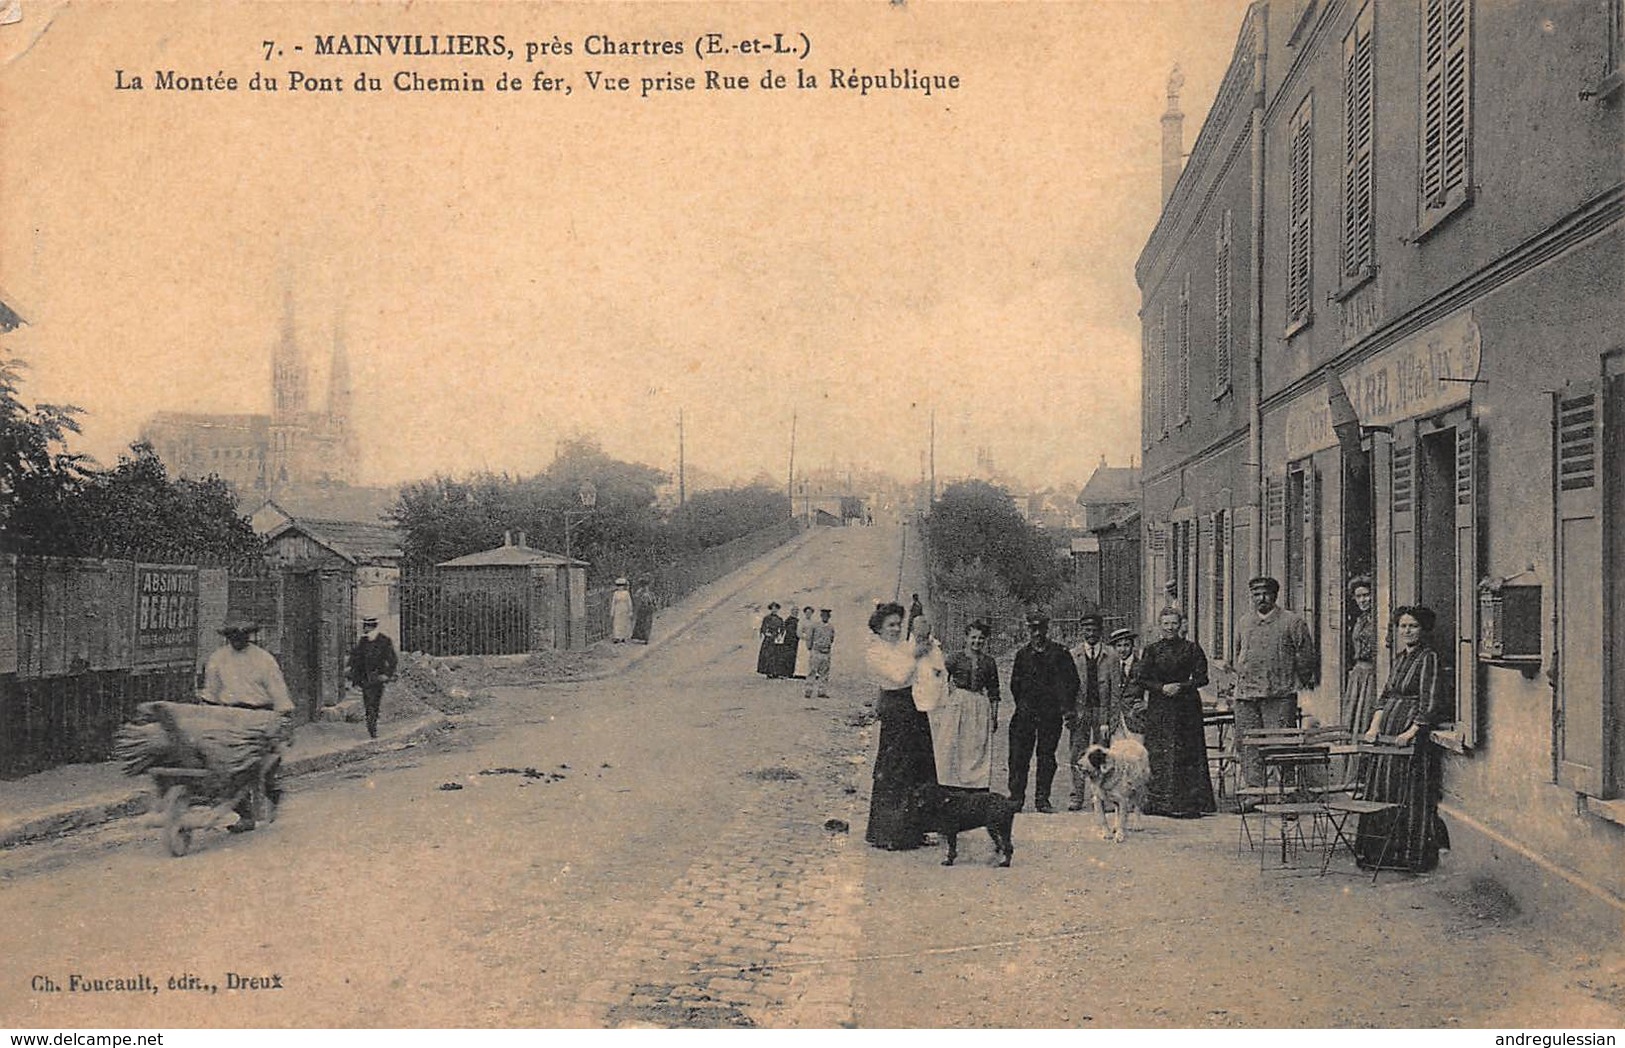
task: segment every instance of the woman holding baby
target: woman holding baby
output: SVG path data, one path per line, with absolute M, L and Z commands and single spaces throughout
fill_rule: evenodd
M 878 688 L 875 711 L 881 727 L 873 775 L 873 787 L 865 841 L 886 851 L 920 848 L 924 842 L 924 807 L 928 794 L 937 784 L 932 738 L 927 714 L 917 707 L 912 689 L 922 660 L 935 650 L 931 638 L 905 638 L 904 633 L 905 608 L 896 603 L 879 604 L 868 622 L 872 635 L 867 652 L 868 669 Z

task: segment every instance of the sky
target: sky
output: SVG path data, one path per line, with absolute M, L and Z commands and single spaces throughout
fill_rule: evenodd
M 615 455 L 671 469 L 683 412 L 689 462 L 737 479 L 785 473 L 794 415 L 798 465 L 867 466 L 917 477 L 934 407 L 938 476 L 971 472 L 980 446 L 1003 471 L 1039 484 L 1082 482 L 1102 456 L 1123 465 L 1139 454 L 1139 327 L 1133 265 L 1160 211 L 1160 119 L 1170 67 L 1181 65 L 1187 151 L 1227 65 L 1246 4 L 1237 0 L 949 4 L 217 4 L 25 4 L 25 21 L 0 30 L 0 294 L 30 323 L 0 340 L 0 353 L 30 362 L 25 396 L 86 408 L 83 449 L 110 463 L 154 411 L 266 412 L 286 286 L 319 400 L 337 324 L 349 345 L 362 480 L 373 484 L 482 469 L 527 473 L 546 467 L 558 439 L 589 433 Z M 316 57 L 313 40 L 328 33 L 501 34 L 516 57 Z M 830 69 L 882 74 L 894 67 L 960 77 L 960 88 L 931 94 L 832 89 Z M 727 41 L 807 36 L 808 56 L 694 55 L 697 38 L 711 31 Z M 401 70 L 484 76 L 485 94 L 392 91 Z M 682 40 L 684 55 L 588 56 L 586 37 Z M 237 76 L 237 92 L 154 91 L 157 69 Z M 572 94 L 493 91 L 501 73 L 567 77 Z M 696 76 L 696 90 L 640 99 L 641 76 Z M 345 80 L 342 94 L 287 91 L 290 70 Z M 761 90 L 763 72 L 815 74 L 818 90 Z M 631 77 L 632 92 L 608 95 L 587 86 L 587 70 Z M 523 43 L 557 38 L 574 52 L 525 62 Z M 707 70 L 751 78 L 745 92 L 703 90 Z M 146 91 L 115 90 L 118 69 L 147 80 Z M 278 94 L 245 90 L 255 72 L 278 79 Z M 354 93 L 359 72 L 380 76 L 385 91 Z

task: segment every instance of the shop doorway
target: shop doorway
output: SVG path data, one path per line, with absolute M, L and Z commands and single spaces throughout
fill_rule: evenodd
M 1418 489 L 1417 508 L 1417 602 L 1437 615 L 1430 643 L 1439 658 L 1442 694 L 1455 696 L 1457 572 L 1457 502 L 1456 495 L 1457 431 L 1453 425 L 1420 434 L 1417 450 Z

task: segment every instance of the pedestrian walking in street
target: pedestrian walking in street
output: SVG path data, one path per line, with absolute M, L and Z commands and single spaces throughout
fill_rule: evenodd
M 1143 719 L 1144 743 L 1152 766 L 1146 813 L 1176 818 L 1195 818 L 1217 810 L 1207 760 L 1205 731 L 1199 688 L 1208 683 L 1208 659 L 1199 645 L 1183 636 L 1184 617 L 1180 608 L 1169 606 L 1158 615 L 1160 638 L 1145 648 L 1134 668 L 1134 683 L 1145 692 L 1147 705 Z
M 1395 649 L 1389 678 L 1379 698 L 1365 741 L 1374 743 L 1386 737 L 1394 746 L 1412 748 L 1411 754 L 1362 755 L 1362 759 L 1377 762 L 1368 775 L 1373 787 L 1366 799 L 1400 803 L 1400 809 L 1361 815 L 1357 826 L 1356 855 L 1361 867 L 1401 868 L 1424 873 L 1437 867 L 1440 850 L 1450 848 L 1449 833 L 1437 810 L 1442 791 L 1442 753 L 1431 737 L 1431 730 L 1452 717 L 1441 683 L 1438 657 L 1429 642 L 1436 615 L 1429 607 L 1405 606 L 1395 611 Z
M 924 609 L 918 593 L 912 595 L 906 623 L 906 632 L 908 636 L 913 636 L 914 623 L 917 618 L 924 614 Z
M 1079 770 L 1078 762 L 1093 743 L 1109 744 L 1114 724 L 1127 717 L 1126 688 L 1121 661 L 1115 649 L 1106 643 L 1103 636 L 1103 618 L 1091 612 L 1080 619 L 1082 643 L 1073 651 L 1080 681 L 1077 703 L 1064 717 L 1069 739 L 1069 766 L 1072 784 L 1068 810 L 1078 811 L 1084 808 L 1087 777 Z
M 945 666 L 951 688 L 943 702 L 928 714 L 930 724 L 939 786 L 983 792 L 990 790 L 992 739 L 996 730 L 999 699 L 999 684 L 996 663 L 984 652 L 992 627 L 979 619 L 966 628 L 964 649 L 947 656 Z
M 888 850 L 906 850 L 920 847 L 924 842 L 926 802 L 936 783 L 934 758 L 928 716 L 916 708 L 912 691 L 919 659 L 926 654 L 930 646 L 904 637 L 905 609 L 898 603 L 884 603 L 877 607 L 868 624 L 872 635 L 865 658 L 878 692 L 874 708 L 881 727 L 873 774 L 873 786 L 865 839 L 871 845 Z
M 1234 727 L 1238 743 L 1247 732 L 1262 728 L 1297 727 L 1299 688 L 1313 688 L 1319 671 L 1314 639 L 1302 617 L 1277 605 L 1280 583 L 1272 577 L 1258 576 L 1248 582 L 1256 613 L 1240 624 L 1235 666 Z M 1261 787 L 1264 778 L 1262 756 L 1256 746 L 1239 745 L 1239 757 L 1245 784 Z
M 259 624 L 245 618 L 233 617 L 218 630 L 227 642 L 216 649 L 205 663 L 204 684 L 200 697 L 203 702 L 215 705 L 268 710 L 290 716 L 295 708 L 276 658 L 252 641 Z M 253 797 L 245 796 L 236 808 L 238 820 L 227 828 L 232 833 L 251 832 L 256 826 Z M 266 797 L 273 805 L 280 803 L 281 793 L 277 780 L 279 761 L 265 776 Z
M 639 578 L 639 588 L 633 596 L 634 612 L 634 622 L 631 639 L 636 643 L 649 644 L 652 633 L 652 624 L 657 608 L 657 599 L 652 586 L 652 579 L 646 575 Z
M 783 620 L 778 613 L 780 606 L 776 601 L 768 604 L 768 611 L 761 621 L 759 629 L 760 643 L 758 657 L 757 672 L 773 680 L 783 675 L 778 672 L 778 648 L 782 640 L 784 628 Z
M 1035 751 L 1038 758 L 1034 785 L 1034 808 L 1041 813 L 1052 812 L 1051 789 L 1057 765 L 1056 756 L 1065 714 L 1076 707 L 1080 684 L 1076 664 L 1065 648 L 1048 641 L 1049 617 L 1034 611 L 1025 617 L 1029 641 L 1017 651 L 1010 679 L 1010 690 L 1016 706 L 1009 727 L 1009 792 L 1019 811 L 1024 807 L 1029 773 Z
M 349 681 L 362 691 L 366 725 L 370 737 L 376 738 L 382 697 L 386 683 L 394 678 L 397 668 L 397 655 L 391 638 L 379 632 L 379 620 L 375 617 L 369 616 L 362 619 L 362 635 L 349 653 Z
M 1343 723 L 1355 735 L 1362 734 L 1371 723 L 1377 692 L 1375 661 L 1377 640 L 1374 607 L 1375 603 L 1373 582 L 1370 576 L 1360 575 L 1350 580 L 1348 589 L 1353 607 L 1352 621 L 1349 629 L 1350 665 L 1342 695 Z
M 824 608 L 819 610 L 819 619 L 808 632 L 809 665 L 804 693 L 807 698 L 813 698 L 815 688 L 818 697 L 826 697 L 832 657 L 832 651 L 837 632 L 831 621 L 831 609 Z
M 815 623 L 814 610 L 810 605 L 803 607 L 798 626 L 798 647 L 792 676 L 798 679 L 805 679 L 809 676 L 810 665 L 812 629 Z
M 610 609 L 612 642 L 618 644 L 626 642 L 631 636 L 634 615 L 632 597 L 627 588 L 628 580 L 624 577 L 620 577 L 615 580 L 615 589 L 612 595 Z

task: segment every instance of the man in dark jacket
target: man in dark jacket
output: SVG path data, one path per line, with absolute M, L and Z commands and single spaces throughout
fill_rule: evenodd
M 1042 813 L 1051 813 L 1050 792 L 1057 766 L 1056 757 L 1064 716 L 1074 709 L 1081 686 L 1076 664 L 1065 648 L 1048 642 L 1048 617 L 1033 611 L 1025 619 L 1030 641 L 1017 651 L 1010 678 L 1010 690 L 1016 708 L 1009 725 L 1009 791 L 1019 810 L 1024 806 L 1029 768 L 1036 747 L 1037 771 L 1034 786 L 1035 809 Z
M 370 616 L 362 619 L 363 634 L 349 654 L 349 681 L 362 690 L 367 729 L 371 737 L 377 738 L 377 725 L 385 682 L 393 678 L 397 668 L 397 657 L 391 638 L 378 632 L 378 619 Z

